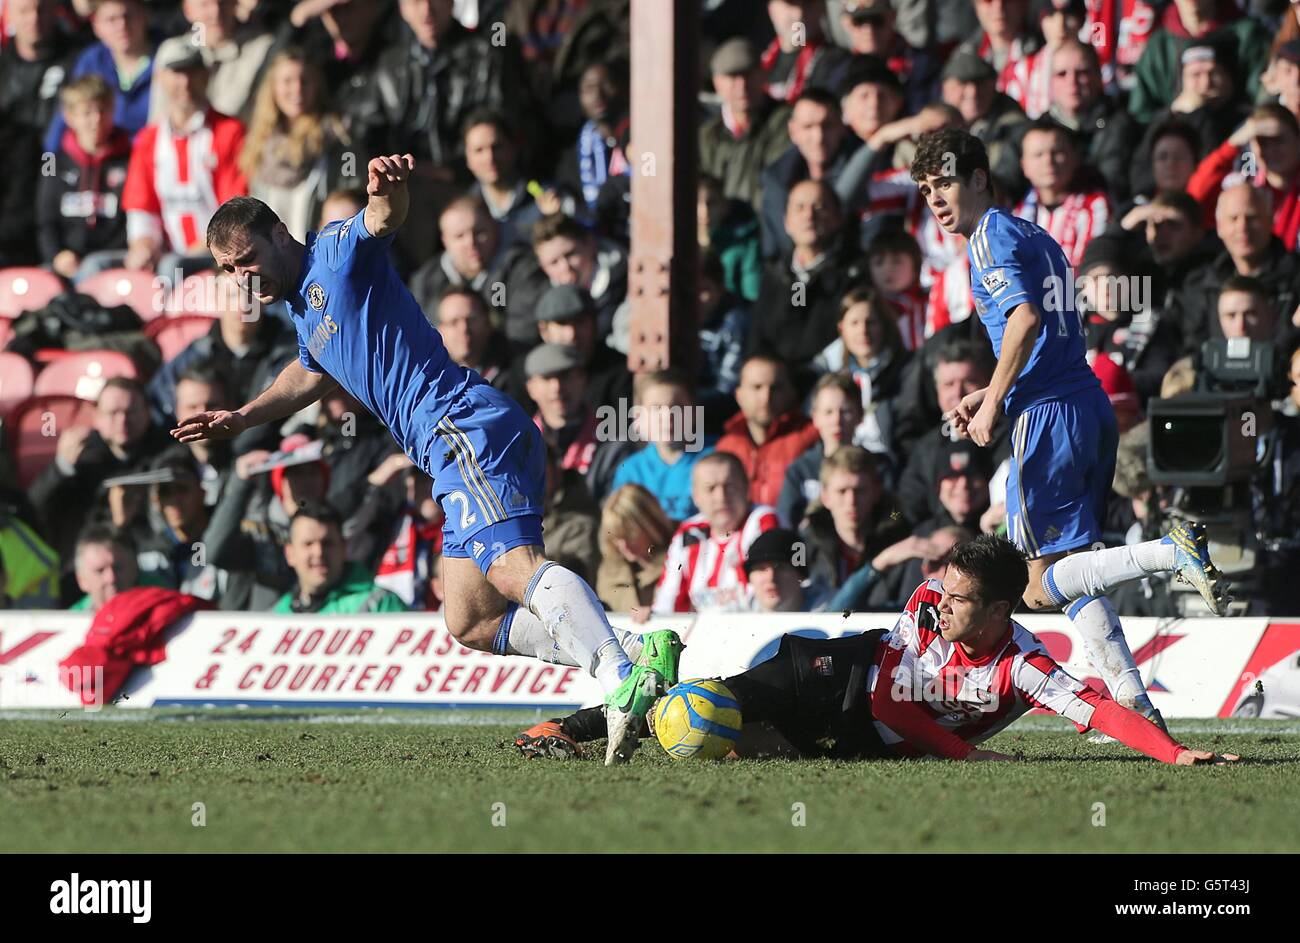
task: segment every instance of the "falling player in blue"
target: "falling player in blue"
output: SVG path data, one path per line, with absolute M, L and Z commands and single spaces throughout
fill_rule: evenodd
M 1118 436 L 1116 420 L 1108 399 L 1087 362 L 1081 317 L 1076 309 L 1073 277 L 1062 249 L 1045 230 L 994 205 L 987 154 L 981 141 L 964 131 L 947 128 L 921 137 L 910 172 L 942 229 L 966 237 L 976 311 L 987 330 L 998 362 L 989 387 L 966 396 L 948 418 L 958 433 L 982 447 L 989 445 L 995 425 L 1004 414 L 1011 426 L 1012 455 L 1006 497 L 1008 535 L 1029 560 L 1030 580 L 1022 600 L 1032 609 L 1064 609 L 1084 639 L 1087 656 L 1118 702 L 1158 720 L 1125 639 L 1118 617 L 1105 594 L 1122 582 L 1169 570 L 1195 587 L 1214 612 L 1221 615 L 1227 602 L 1226 587 L 1210 560 L 1204 525 L 1180 522 L 1164 538 L 1121 548 L 1089 550 L 1099 540 L 1115 467 Z
M 206 412 L 183 419 L 172 434 L 182 442 L 230 438 L 249 427 L 286 418 L 341 385 L 385 424 L 408 458 L 434 480 L 434 495 L 445 512 L 443 564 L 448 629 L 465 646 L 501 654 L 519 654 L 586 668 L 603 685 L 611 724 L 606 764 L 625 761 L 636 744 L 642 719 L 656 695 L 675 680 L 680 642 L 672 632 L 615 633 L 592 589 L 573 571 L 544 559 L 541 520 L 546 473 L 544 443 L 524 410 L 473 372 L 452 363 L 439 335 L 392 267 L 387 250 L 408 212 L 407 178 L 415 163 L 409 155 L 374 158 L 368 166 L 368 205 L 352 219 L 332 222 L 300 244 L 265 203 L 245 196 L 225 202 L 211 218 L 206 241 L 220 269 L 261 306 L 286 300 L 296 325 L 300 352 L 263 394 L 237 410 Z

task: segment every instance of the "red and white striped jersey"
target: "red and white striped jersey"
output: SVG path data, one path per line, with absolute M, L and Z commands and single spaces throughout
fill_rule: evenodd
M 903 216 L 905 230 L 916 239 L 922 251 L 921 286 L 928 289 L 938 275 L 956 256 L 965 254 L 964 238 L 948 233 L 940 227 L 925 202 L 920 198 L 916 183 L 911 178 L 909 168 L 896 168 L 877 172 L 867 182 L 867 204 L 863 212 L 863 219 L 882 214 Z
M 1051 103 L 1050 81 L 1051 77 L 1052 48 L 1045 46 L 1016 62 L 1008 77 L 1007 95 L 1015 100 L 1030 119 L 1035 119 L 1046 113 Z
M 1038 51 L 1027 51 L 1025 37 L 1018 37 L 1012 41 L 1003 65 L 997 75 L 996 90 L 1006 94 L 1024 108 L 1027 89 L 1032 62 Z M 984 33 L 977 52 L 980 57 L 996 68 L 995 58 L 991 40 L 988 35 Z
M 970 317 L 974 310 L 974 300 L 970 285 L 969 256 L 963 250 L 937 276 L 930 288 L 926 314 L 928 331 L 932 335 L 950 324 L 963 321 Z
M 917 286 L 900 293 L 889 293 L 884 295 L 885 300 L 894 314 L 905 348 L 910 351 L 919 350 L 928 336 L 926 320 L 926 294 Z
M 244 139 L 244 127 L 240 121 L 210 109 L 195 116 L 186 129 L 174 129 L 168 121 L 143 128 L 134 139 L 122 201 L 127 214 L 128 240 L 146 236 L 160 240 L 167 250 L 183 253 L 204 241 L 207 225 L 215 210 L 229 198 L 248 194 L 247 182 L 237 163 Z
M 1109 87 L 1118 80 L 1117 71 L 1132 73 L 1152 34 L 1158 27 L 1159 15 L 1153 6 L 1145 0 L 1085 0 L 1087 15 L 1084 40 L 1096 49 L 1102 68 L 1103 81 Z M 1127 83 L 1120 82 L 1125 88 Z
M 1183 748 L 1147 720 L 1073 678 L 1052 659 L 1039 639 L 1012 619 L 998 650 L 978 658 L 971 657 L 957 644 L 946 641 L 938 631 L 938 605 L 942 596 L 941 580 L 928 580 L 916 588 L 894 628 L 881 639 L 868 679 L 874 721 L 878 735 L 900 755 L 936 755 L 963 760 L 975 745 L 998 733 L 1031 708 L 1044 708 L 1069 719 L 1079 730 L 1100 729 L 1143 752 L 1170 763 Z
M 1036 190 L 1032 188 L 1013 211 L 1017 217 L 1031 221 L 1043 228 L 1060 244 L 1070 264 L 1076 268 L 1081 265 L 1088 241 L 1104 231 L 1112 214 L 1112 209 L 1108 195 L 1102 189 L 1070 193 L 1057 207 L 1051 208 L 1042 205 Z
M 731 612 L 748 610 L 751 604 L 751 594 L 744 568 L 745 556 L 751 544 L 762 532 L 780 526 L 776 511 L 771 506 L 757 505 L 751 508 L 743 524 L 738 530 L 722 535 L 712 535 L 709 520 L 702 513 L 687 519 L 678 528 L 670 544 L 651 610 L 658 613 L 689 612 Z

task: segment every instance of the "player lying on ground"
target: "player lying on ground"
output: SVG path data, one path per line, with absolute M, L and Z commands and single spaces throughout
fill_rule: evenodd
M 513 400 L 450 360 L 442 340 L 392 266 L 387 250 L 408 212 L 407 179 L 415 163 L 406 155 L 374 158 L 368 165 L 368 205 L 350 220 L 332 222 L 300 244 L 265 203 L 245 196 L 228 201 L 211 217 L 206 241 L 219 267 L 261 306 L 286 300 L 296 326 L 300 352 L 263 394 L 235 411 L 210 411 L 183 419 L 172 434 L 182 442 L 233 438 L 246 428 L 286 418 L 341 385 L 386 425 L 409 459 L 434 480 L 434 495 L 445 511 L 443 560 L 448 630 L 465 646 L 499 654 L 519 654 L 587 669 L 604 688 L 611 733 L 606 763 L 630 756 L 645 712 L 666 683 L 675 683 L 676 641 L 670 632 L 641 636 L 613 631 L 594 592 L 575 572 L 544 559 L 541 520 L 545 479 L 545 448 L 536 426 Z
M 1215 614 L 1222 615 L 1229 600 L 1226 586 L 1210 560 L 1204 525 L 1182 522 L 1161 539 L 1115 549 L 1087 550 L 1099 541 L 1117 459 L 1118 429 L 1112 406 L 1087 362 L 1082 316 L 1075 303 L 1075 286 L 1064 251 L 1046 231 L 994 204 L 987 152 L 978 138 L 954 128 L 923 135 L 911 164 L 911 175 L 943 230 L 966 236 L 975 308 L 989 335 L 998 363 L 989 386 L 966 396 L 949 417 L 957 434 L 986 447 L 1002 414 L 1011 425 L 1012 459 L 1006 498 L 1008 535 L 1031 561 L 1024 601 L 1032 610 L 1063 609 L 1083 637 L 1088 658 L 1117 701 L 1161 722 L 1148 697 L 1114 609 L 1105 594 L 1125 581 L 1170 571 L 1196 588 Z
M 775 657 L 722 681 L 739 700 L 743 723 L 767 722 L 802 754 L 846 759 L 927 756 L 971 760 L 1006 760 L 1014 758 L 974 746 L 1000 732 L 1031 708 L 1045 708 L 1071 720 L 1080 730 L 1100 730 L 1140 752 L 1167 763 L 1182 765 L 1236 761 L 1238 756 L 1191 749 L 1173 740 L 1161 727 L 1079 682 L 1053 661 L 1039 639 L 1009 617 L 1029 582 L 1027 564 L 1015 546 L 1000 538 L 984 534 L 955 547 L 942 579 L 929 579 L 916 589 L 894 627 L 829 641 L 785 635 Z M 571 756 L 580 752 L 579 743 L 605 735 L 601 711 L 597 707 L 536 726 L 515 740 L 524 756 Z

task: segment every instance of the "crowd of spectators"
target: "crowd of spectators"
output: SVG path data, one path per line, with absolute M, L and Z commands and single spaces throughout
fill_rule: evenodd
M 644 621 L 659 612 L 893 608 L 968 535 L 1004 528 L 1008 430 L 984 450 L 955 438 L 941 416 L 988 382 L 995 364 L 971 297 L 964 239 L 939 229 L 908 176 L 916 140 L 929 130 L 960 126 L 985 142 L 1000 202 L 1054 234 L 1076 270 L 1090 359 L 1126 430 L 1106 533 L 1117 544 L 1157 530 L 1167 495 L 1143 473 L 1149 401 L 1197 389 L 1204 341 L 1239 337 L 1277 345 L 1266 499 L 1300 530 L 1300 2 L 1254 0 L 699 0 L 698 218 L 675 221 L 699 241 L 698 363 L 633 377 L 627 368 L 630 178 L 643 170 L 630 119 L 629 0 L 0 0 L 0 267 L 42 266 L 72 291 L 105 270 L 145 271 L 172 289 L 212 266 L 203 235 L 223 200 L 248 193 L 268 202 L 296 238 L 364 207 L 364 167 L 375 154 L 413 153 L 412 211 L 392 250 L 394 262 L 455 359 L 516 398 L 535 419 L 548 451 L 546 550 L 588 579 L 608 607 Z M 139 584 L 179 588 L 227 609 L 341 613 L 439 608 L 442 507 L 382 426 L 341 390 L 278 427 L 250 430 L 232 442 L 178 445 L 165 434 L 180 416 L 248 402 L 297 351 L 287 308 L 271 306 L 252 319 L 233 294 L 219 289 L 204 307 L 212 328 L 171 356 L 133 354 L 137 371 L 96 384 L 89 425 L 61 430 L 52 462 L 20 485 L 7 447 L 0 472 L 0 603 L 97 609 L 116 592 Z M 19 322 L 11 346 L 41 368 Z M 1133 284 L 1121 301 L 1097 285 Z

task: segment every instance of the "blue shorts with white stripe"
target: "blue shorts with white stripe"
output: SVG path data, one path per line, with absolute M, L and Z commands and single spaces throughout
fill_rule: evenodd
M 485 574 L 498 557 L 511 548 L 524 545 L 542 546 L 542 518 L 546 476 L 546 450 L 536 425 L 513 399 L 482 381 L 467 388 L 438 423 L 436 437 L 426 467 L 434 482 L 433 495 L 444 510 L 443 552 L 447 557 L 472 558 Z
M 1028 558 L 1034 558 L 1085 547 L 1101 538 L 1115 466 L 1119 434 L 1116 418 L 1106 394 L 1100 388 L 1059 400 L 1051 400 L 1030 406 L 1012 420 L 1010 472 L 1007 482 L 1007 516 L 1008 536 Z

